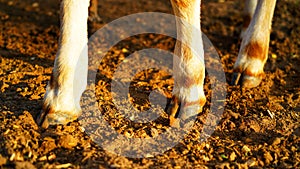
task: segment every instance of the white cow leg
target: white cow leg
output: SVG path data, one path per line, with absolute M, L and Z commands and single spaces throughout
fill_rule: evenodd
M 185 120 L 192 116 L 193 116 L 202 111 L 202 108 L 206 101 L 204 93 L 203 88 L 205 73 L 205 68 L 203 56 L 204 56 L 203 45 L 200 26 L 200 0 L 171 0 L 174 12 L 177 17 L 176 21 L 177 31 L 177 38 L 181 40 L 176 42 L 174 54 L 179 57 L 174 57 L 173 67 L 174 77 L 174 82 L 173 97 L 171 102 L 170 111 L 170 122 L 171 126 L 179 126 L 178 119 L 175 118 L 179 110 L 181 110 L 181 114 L 180 119 Z M 183 20 L 177 19 L 179 18 Z
M 262 79 L 264 73 L 263 69 L 268 57 L 269 42 L 270 38 L 271 24 L 276 2 L 276 0 L 261 0 L 257 2 L 257 6 L 255 12 L 251 21 L 243 37 L 240 49 L 237 60 L 234 66 L 234 73 L 232 81 L 234 85 L 240 84 L 244 87 L 249 88 L 255 87 L 259 85 Z
M 87 81 L 87 47 L 87 24 L 88 14 L 89 0 L 62 0 L 61 5 L 61 24 L 60 29 L 59 48 L 57 53 L 51 78 L 47 86 L 44 98 L 43 109 L 37 120 L 38 124 L 45 128 L 46 128 L 50 125 L 61 124 L 65 124 L 78 118 L 81 112 L 80 104 L 79 104 L 81 96 L 86 87 Z

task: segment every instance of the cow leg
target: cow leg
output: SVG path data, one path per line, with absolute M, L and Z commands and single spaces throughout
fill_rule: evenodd
M 232 81 L 232 84 L 236 85 L 240 83 L 243 87 L 250 88 L 255 87 L 259 85 L 262 79 L 264 73 L 263 69 L 265 64 L 268 57 L 268 52 L 270 36 L 271 26 L 272 19 L 276 2 L 276 0 L 261 0 L 257 2 L 257 6 L 255 12 L 247 29 L 243 37 L 240 49 L 237 60 L 234 66 L 234 73 Z
M 182 113 L 180 118 L 184 120 L 190 117 L 195 115 L 202 110 L 203 105 L 205 104 L 206 100 L 203 89 L 204 80 L 205 72 L 203 45 L 200 28 L 200 0 L 171 0 L 174 12 L 177 17 L 176 21 L 177 29 L 177 38 L 182 40 L 176 42 L 174 54 L 179 57 L 174 57 L 173 68 L 174 80 L 174 84 L 173 97 L 171 102 L 171 106 L 169 110 L 171 115 L 170 120 L 171 125 L 176 122 L 175 117 L 180 109 Z M 178 123 L 174 124 L 178 126 Z M 183 20 L 177 19 L 179 18 Z
M 65 124 L 76 119 L 80 115 L 81 111 L 80 104 L 79 104 L 81 96 L 86 87 L 87 80 L 87 27 L 89 0 L 62 0 L 61 4 L 60 19 L 61 24 L 60 29 L 60 34 L 58 51 L 56 55 L 54 66 L 51 78 L 46 88 L 46 92 L 44 98 L 43 109 L 37 120 L 38 124 L 45 128 L 46 128 L 50 125 L 61 124 Z

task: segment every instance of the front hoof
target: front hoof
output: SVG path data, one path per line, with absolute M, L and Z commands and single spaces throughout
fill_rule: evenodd
M 43 110 L 37 118 L 37 124 L 43 128 L 46 129 L 50 126 L 53 125 L 57 125 L 61 124 L 62 125 L 66 125 L 66 124 L 75 120 L 79 117 L 80 113 L 80 111 L 75 112 L 67 112 L 57 111 L 53 111 L 53 109 L 45 109 L 47 110 Z
M 199 112 L 201 112 L 204 105 L 206 101 L 206 100 L 205 96 L 202 100 L 200 97 L 200 101 L 195 101 L 182 103 L 178 97 L 174 96 L 173 97 L 170 103 L 167 108 L 166 112 L 169 114 L 170 114 L 170 126 L 173 127 L 179 128 L 186 123 L 189 118 L 197 116 Z
M 193 105 L 195 106 L 184 107 L 183 109 L 179 110 L 178 111 L 178 114 L 180 114 L 179 117 L 170 116 L 170 125 L 171 127 L 180 128 L 189 128 L 194 124 L 194 120 L 198 114 L 199 113 L 202 111 L 202 106 L 198 105 Z M 179 112 L 179 111 L 183 111 L 181 112 Z

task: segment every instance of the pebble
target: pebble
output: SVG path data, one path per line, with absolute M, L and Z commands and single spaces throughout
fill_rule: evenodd
M 69 149 L 71 149 L 76 146 L 78 142 L 77 139 L 72 136 L 73 135 L 65 134 L 67 135 L 62 135 L 59 140 L 59 145 L 64 148 Z
M 235 152 L 232 152 L 229 157 L 229 159 L 230 161 L 234 161 L 235 160 L 237 156 Z
M 40 4 L 36 2 L 32 4 L 32 7 L 38 7 L 39 5 Z
M 271 152 L 265 152 L 264 155 L 265 161 L 267 164 L 271 164 L 269 163 L 273 161 L 273 158 L 271 154 L 269 153 Z
M 0 166 L 4 165 L 5 163 L 6 165 L 7 159 L 1 155 L 0 156 Z
M 276 137 L 273 141 L 272 145 L 277 145 L 281 143 L 281 139 L 278 137 Z

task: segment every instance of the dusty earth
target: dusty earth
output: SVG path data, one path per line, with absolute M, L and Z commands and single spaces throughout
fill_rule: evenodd
M 196 123 L 189 133 L 172 148 L 158 155 L 144 154 L 144 158 L 134 158 L 118 155 L 102 147 L 97 140 L 104 141 L 110 133 L 90 135 L 88 127 L 77 121 L 64 126 L 55 126 L 45 130 L 38 127 L 34 119 L 41 110 L 41 105 L 47 82 L 49 80 L 56 51 L 59 32 L 59 0 L 24 0 L 20 1 L 6 0 L 0 0 L 0 105 L 0 168 L 263 168 L 300 168 L 300 117 L 300 50 L 300 1 L 296 0 L 278 1 L 271 36 L 269 59 L 265 67 L 266 74 L 261 85 L 255 89 L 247 90 L 242 89 L 238 86 L 223 85 L 226 89 L 226 103 L 222 118 L 211 137 L 203 141 L 200 137 L 207 115 L 210 111 L 211 89 L 213 79 L 207 75 L 205 89 L 208 100 L 202 113 L 198 115 Z M 120 64 L 125 72 L 140 64 L 129 64 L 125 57 L 136 51 L 149 48 L 157 48 L 170 51 L 174 48 L 175 40 L 167 36 L 151 34 L 143 34 L 125 39 L 110 49 L 102 61 L 98 63 L 96 83 L 90 84 L 82 100 L 83 106 L 93 102 L 89 100 L 89 93 L 95 93 L 97 102 L 104 118 L 113 129 L 127 138 L 152 138 L 168 130 L 169 126 L 168 115 L 157 108 L 153 109 L 162 112 L 157 120 L 146 123 L 137 123 L 130 121 L 135 119 L 130 115 L 131 108 L 125 105 L 122 110 L 116 108 L 112 97 L 114 93 L 111 89 L 111 84 L 114 73 Z M 240 1 L 204 1 L 202 5 L 202 29 L 215 46 L 220 56 L 226 75 L 227 85 L 231 79 L 233 64 L 236 58 L 240 41 L 238 37 L 241 29 L 242 22 L 241 13 L 243 6 Z M 135 109 L 146 110 L 150 108 L 149 93 L 154 89 L 169 98 L 173 87 L 173 79 L 167 72 L 155 69 L 148 69 L 135 74 L 129 88 L 129 98 Z M 168 1 L 128 0 L 102 0 L 98 6 L 101 13 L 102 22 L 90 24 L 91 32 L 120 17 L 130 14 L 149 11 L 156 12 L 172 13 L 171 5 Z M 96 117 L 100 114 L 90 111 L 82 116 L 86 123 L 95 125 L 90 129 L 100 129 L 99 125 L 91 117 Z M 124 146 L 114 151 L 120 153 L 125 152 L 126 143 L 119 142 L 116 138 L 116 143 Z M 165 144 L 176 135 L 176 131 L 169 138 L 160 144 Z M 154 63 L 145 59 L 145 65 Z M 138 147 L 137 152 L 144 147 Z M 168 26 L 168 22 L 161 27 Z

